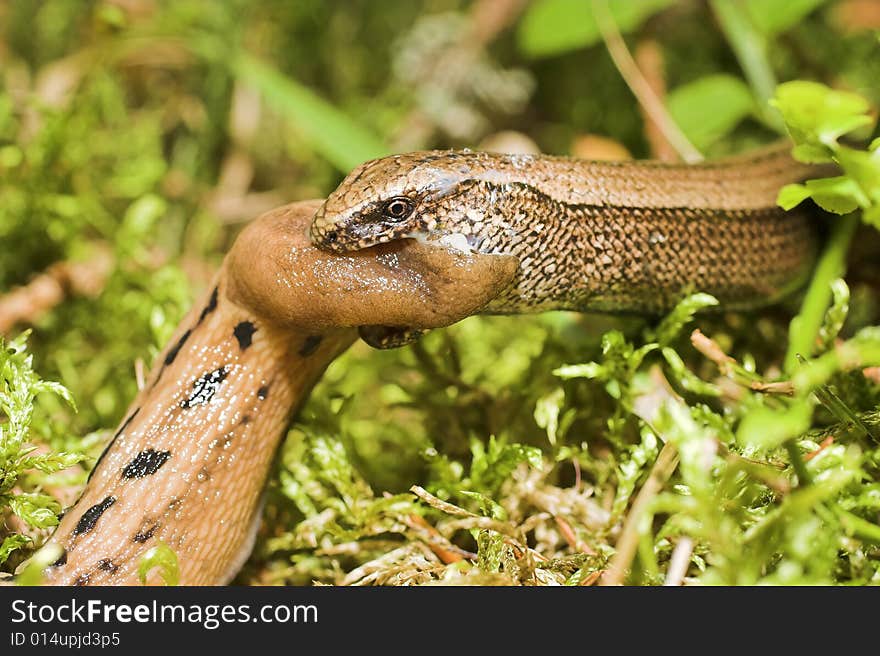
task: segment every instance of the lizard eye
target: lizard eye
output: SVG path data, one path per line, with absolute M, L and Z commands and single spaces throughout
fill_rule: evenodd
M 412 212 L 414 208 L 412 201 L 404 197 L 396 197 L 389 200 L 384 204 L 382 212 L 385 218 L 394 221 L 400 221 L 407 218 Z

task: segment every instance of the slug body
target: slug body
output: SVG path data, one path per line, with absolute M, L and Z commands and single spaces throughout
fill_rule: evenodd
M 64 585 L 119 585 L 140 583 L 138 569 L 144 554 L 161 540 L 177 553 L 181 584 L 225 584 L 234 576 L 250 552 L 258 522 L 262 489 L 276 450 L 290 420 L 328 364 L 357 338 L 356 326 L 402 324 L 428 328 L 448 325 L 480 309 L 512 281 L 517 263 L 511 258 L 466 255 L 417 244 L 390 244 L 344 257 L 320 252 L 308 243 L 307 229 L 319 201 L 283 206 L 254 221 L 237 239 L 206 297 L 182 322 L 97 464 L 79 501 L 68 510 L 50 541 L 64 549 L 60 560 L 45 570 L 46 583 Z M 161 578 L 153 571 L 146 582 L 161 583 Z
M 510 155 L 463 151 L 434 151 L 397 155 L 365 163 L 349 175 L 318 210 L 310 233 L 314 244 L 329 251 L 346 252 L 402 238 L 441 243 L 467 252 L 512 255 L 520 262 L 516 279 L 485 310 L 498 313 L 534 312 L 558 309 L 656 314 L 669 310 L 688 290 L 713 293 L 726 308 L 747 308 L 777 300 L 805 280 L 816 253 L 816 235 L 807 209 L 784 212 L 775 203 L 781 186 L 817 175 L 817 168 L 795 162 L 788 153 L 790 145 L 783 143 L 746 155 L 693 166 L 644 161 L 596 162 L 549 156 Z

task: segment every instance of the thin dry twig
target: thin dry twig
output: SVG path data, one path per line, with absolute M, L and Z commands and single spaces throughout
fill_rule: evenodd
M 5 334 L 15 325 L 21 323 L 33 323 L 71 295 L 96 296 L 102 291 L 113 265 L 113 258 L 109 248 L 103 244 L 95 246 L 95 255 L 87 262 L 62 262 L 51 265 L 48 269 L 25 285 L 13 290 L 0 298 L 0 334 Z
M 384 554 L 348 572 L 340 582 L 341 586 L 353 586 L 419 583 L 426 583 L 436 575 L 440 574 L 445 566 L 438 564 L 435 555 L 421 542 L 411 542 L 399 548 Z
M 873 382 L 880 383 L 880 367 L 866 367 L 862 372 L 864 376 Z
M 554 516 L 554 519 L 562 535 L 565 540 L 573 550 L 579 553 L 584 553 L 596 556 L 596 552 L 579 538 L 567 520 L 559 516 Z
M 792 382 L 788 381 L 769 382 L 757 381 L 752 381 L 749 385 L 751 390 L 771 394 L 793 395 L 795 390 Z
M 598 584 L 603 586 L 622 585 L 636 552 L 639 539 L 639 525 L 649 503 L 660 491 L 679 463 L 677 450 L 671 442 L 667 442 L 660 451 L 647 480 L 638 493 L 627 516 L 615 547 L 615 553 Z
M 829 435 L 822 441 L 817 449 L 805 455 L 802 459 L 806 462 L 811 460 L 817 456 L 834 443 L 834 435 Z
M 658 100 L 662 104 L 666 94 L 666 85 L 663 53 L 658 43 L 652 39 L 645 39 L 638 43 L 635 50 L 634 59 L 646 82 Z M 645 137 L 649 145 L 652 157 L 659 160 L 672 162 L 680 160 L 678 153 L 661 128 L 644 106 L 640 103 L 639 107 L 643 117 Z
M 538 526 L 546 523 L 553 516 L 547 512 L 540 511 L 526 517 L 519 526 L 520 531 L 524 534 L 528 534 L 530 531 L 535 530 Z
M 234 85 L 228 123 L 228 127 L 232 140 L 231 148 L 222 161 L 218 181 L 207 200 L 210 209 L 222 223 L 245 222 L 283 203 L 284 196 L 277 190 L 258 192 L 250 191 L 256 170 L 251 153 L 251 145 L 258 132 L 262 115 L 262 107 L 260 95 L 246 84 L 239 81 Z
M 679 539 L 673 551 L 667 571 L 667 575 L 664 584 L 666 586 L 680 586 L 687 572 L 694 546 L 694 541 L 690 538 L 685 536 Z
M 450 515 L 468 517 L 482 519 L 486 519 L 455 505 L 442 500 L 426 491 L 425 489 L 414 484 L 410 489 L 410 491 L 433 508 Z
M 587 576 L 581 581 L 579 585 L 583 587 L 591 586 L 597 582 L 604 573 L 604 570 L 598 570 L 593 572 Z
M 514 23 L 527 4 L 527 0 L 477 0 L 471 7 L 469 36 L 478 47 L 485 48 L 506 29 Z
M 748 374 L 744 374 L 741 368 L 737 370 L 737 361 L 732 357 L 726 354 L 717 342 L 703 334 L 699 329 L 695 329 L 690 336 L 691 342 L 695 349 L 711 361 L 716 364 L 721 374 L 739 384 L 757 392 L 792 396 L 795 391 L 793 383 L 789 381 L 766 382 L 761 380 L 747 380 Z
M 143 391 L 146 385 L 146 367 L 143 358 L 138 357 L 134 363 L 136 382 L 138 391 Z
M 673 120 L 634 60 L 610 12 L 606 0 L 592 0 L 593 12 L 605 45 L 615 65 L 628 86 L 646 113 L 685 162 L 696 163 L 703 161 L 703 156 L 690 142 Z
M 695 329 L 691 334 L 690 338 L 691 342 L 695 349 L 717 365 L 720 371 L 724 375 L 729 375 L 736 362 L 734 358 L 726 354 L 717 342 L 706 336 L 699 329 Z
M 478 555 L 459 548 L 453 544 L 422 517 L 411 513 L 404 521 L 434 553 L 445 565 L 465 559 L 474 559 Z

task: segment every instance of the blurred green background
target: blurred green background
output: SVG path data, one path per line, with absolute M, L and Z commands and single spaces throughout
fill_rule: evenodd
M 169 261 L 179 265 L 198 292 L 244 221 L 286 201 L 325 196 L 359 161 L 389 152 L 438 147 L 475 147 L 502 130 L 516 130 L 547 153 L 590 154 L 590 144 L 577 141 L 587 135 L 609 136 L 642 158 L 651 154 L 639 108 L 604 48 L 588 3 L 579 0 L 377 1 L 6 0 L 0 10 L 0 291 L 25 283 L 55 261 L 92 259 L 96 245 L 109 244 L 124 265 L 109 282 L 120 286 L 108 302 L 75 303 L 41 318 L 33 345 L 64 344 L 63 352 L 45 356 L 42 367 L 95 405 L 95 415 L 86 407 L 77 427 L 95 427 L 117 419 L 133 389 L 125 384 L 134 354 L 163 344 L 192 293 L 179 268 L 162 268 Z M 668 106 L 694 144 L 712 156 L 771 139 L 764 102 L 743 80 L 743 68 L 708 2 L 645 0 L 610 3 L 621 29 L 632 34 L 633 46 L 661 46 Z M 738 2 L 756 26 L 752 38 L 762 47 L 779 80 L 806 76 L 858 91 L 877 102 L 880 61 L 876 36 L 876 2 Z M 123 345 L 112 339 L 122 326 L 134 333 Z
M 0 0 L 0 298 L 61 262 L 84 265 L 82 277 L 65 272 L 63 300 L 21 309 L 19 320 L 0 327 L 8 336 L 32 325 L 29 346 L 41 376 L 62 382 L 79 402 L 76 415 L 48 398 L 32 430 L 53 448 L 89 454 L 83 469 L 61 480 L 74 491 L 136 390 L 136 372 L 146 370 L 195 296 L 202 290 L 243 224 L 261 212 L 292 200 L 324 197 L 358 162 L 390 152 L 445 147 L 524 148 L 581 156 L 675 156 L 652 136 L 641 109 L 609 55 L 592 4 L 578 0 L 350 0 Z M 637 334 L 642 322 L 556 314 L 543 317 L 473 319 L 402 352 L 375 353 L 360 345 L 332 366 L 285 450 L 258 556 L 272 565 L 252 580 L 277 581 L 339 580 L 341 564 L 332 557 L 294 556 L 305 538 L 290 532 L 302 515 L 323 507 L 302 491 L 310 475 L 296 467 L 319 454 L 316 471 L 338 456 L 352 489 L 403 490 L 416 481 L 460 481 L 490 434 L 517 444 L 547 445 L 546 422 L 534 421 L 535 406 L 557 389 L 552 367 L 597 356 L 601 334 L 611 326 Z M 715 0 L 610 0 L 606 8 L 671 115 L 696 148 L 712 158 L 777 138 L 781 122 L 766 103 L 777 81 L 803 77 L 862 94 L 875 106 L 880 102 L 880 3 L 870 0 Z M 640 436 L 598 384 L 565 384 L 567 402 L 579 410 L 567 420 L 579 437 L 569 451 L 550 449 L 556 462 L 578 457 L 587 439 L 601 455 L 554 473 L 565 485 L 581 474 L 598 486 L 620 482 L 616 469 Z M 713 319 L 724 345 L 753 353 L 761 365 L 778 361 L 791 308 L 781 308 L 745 321 L 738 316 Z M 468 485 L 485 493 L 484 505 L 515 465 L 535 454 L 500 450 L 488 460 L 511 464 L 496 481 L 472 473 Z M 860 326 L 874 319 L 877 304 L 865 291 Z M 343 453 L 324 442 L 299 438 L 320 433 L 342 441 Z M 347 484 L 327 480 L 323 503 Z M 644 459 L 631 473 L 632 483 L 646 471 Z

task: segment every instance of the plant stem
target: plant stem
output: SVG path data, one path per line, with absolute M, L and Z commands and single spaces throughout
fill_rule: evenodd
M 784 362 L 785 372 L 792 373 L 798 365 L 798 354 L 809 358 L 813 349 L 827 309 L 832 297 L 831 282 L 845 273 L 847 251 L 859 221 L 855 214 L 850 214 L 837 219 L 830 238 L 818 261 L 802 304 L 800 313 L 791 321 L 789 329 L 789 344 Z
M 790 439 L 784 443 L 790 462 L 798 478 L 798 486 L 806 486 L 812 483 L 812 478 L 807 470 L 806 465 L 794 440 Z
M 757 97 L 762 119 L 774 129 L 782 133 L 785 129 L 781 116 L 769 108 L 768 101 L 773 97 L 777 83 L 776 78 L 767 58 L 767 44 L 764 36 L 754 26 L 740 3 L 730 0 L 709 0 L 712 10 L 735 54 L 753 92 Z
M 672 118 L 650 84 L 645 78 L 632 56 L 611 13 L 606 0 L 592 0 L 592 10 L 605 45 L 617 69 L 643 109 L 683 160 L 688 163 L 699 163 L 705 158 L 691 143 Z
M 622 585 L 637 550 L 641 519 L 651 501 L 661 490 L 678 465 L 678 452 L 673 442 L 666 442 L 657 457 L 648 478 L 635 498 L 615 546 L 615 553 L 598 584 L 602 586 Z

